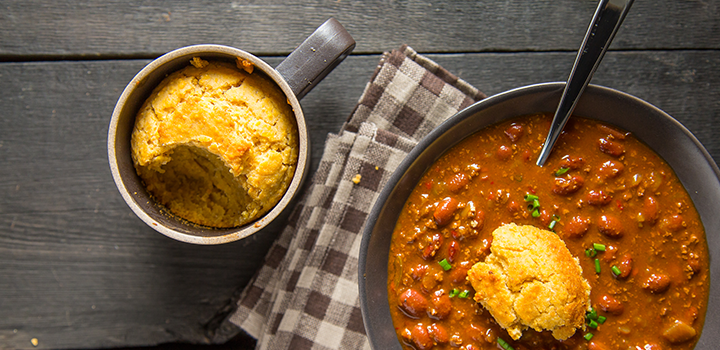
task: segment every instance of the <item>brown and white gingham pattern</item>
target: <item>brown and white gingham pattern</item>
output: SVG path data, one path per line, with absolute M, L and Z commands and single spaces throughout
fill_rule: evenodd
M 486 95 L 405 45 L 398 50 L 383 54 L 379 65 L 350 118 L 338 135 L 330 134 L 327 138 L 323 155 L 309 187 L 292 213 L 287 226 L 271 248 L 262 267 L 240 296 L 237 308 L 227 320 L 258 339 L 257 349 L 369 349 L 360 311 L 357 282 L 358 257 L 362 228 L 378 194 L 393 171 L 419 140 L 448 117 Z M 359 173 L 360 181 L 356 184 L 351 180 Z

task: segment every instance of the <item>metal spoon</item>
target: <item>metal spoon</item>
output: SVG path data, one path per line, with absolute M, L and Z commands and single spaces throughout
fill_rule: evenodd
M 572 113 L 582 93 L 594 74 L 623 20 L 626 16 L 634 0 L 600 0 L 591 22 L 578 53 L 554 117 L 547 137 L 537 161 L 537 166 L 543 166 L 549 156 L 554 145 L 559 137 L 561 132 Z

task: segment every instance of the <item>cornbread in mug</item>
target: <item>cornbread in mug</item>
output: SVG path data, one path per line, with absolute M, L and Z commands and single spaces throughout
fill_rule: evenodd
M 238 59 L 237 66 L 224 62 L 210 62 L 194 57 L 189 66 L 166 77 L 144 103 L 137 115 L 131 139 L 132 156 L 136 170 L 151 196 L 175 215 L 195 224 L 219 228 L 228 228 L 244 225 L 258 218 L 271 209 L 281 198 L 287 189 L 295 172 L 298 155 L 298 133 L 293 111 L 281 89 L 270 79 L 258 72 L 253 73 L 253 67 Z

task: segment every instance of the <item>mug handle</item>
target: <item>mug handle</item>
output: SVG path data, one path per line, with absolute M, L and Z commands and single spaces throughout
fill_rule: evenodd
M 334 18 L 330 18 L 318 28 L 284 60 L 275 68 L 289 85 L 299 101 L 314 88 L 317 84 L 349 55 L 355 47 L 356 42 L 340 23 Z

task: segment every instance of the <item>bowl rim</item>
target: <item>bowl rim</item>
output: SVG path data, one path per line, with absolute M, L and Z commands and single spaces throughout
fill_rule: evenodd
M 214 44 L 201 44 L 182 47 L 171 51 L 150 62 L 135 75 L 122 92 L 113 110 L 108 132 L 108 158 L 112 177 L 123 199 L 135 214 L 150 227 L 166 236 L 182 242 L 206 245 L 224 244 L 245 238 L 263 229 L 279 216 L 296 196 L 308 172 L 310 155 L 309 134 L 304 114 L 298 99 L 287 82 L 274 68 L 258 57 L 246 51 L 233 47 Z M 121 170 L 123 166 L 118 159 L 118 152 L 123 152 L 117 146 L 118 138 L 125 135 L 118 135 L 118 127 L 124 114 L 128 119 L 126 108 L 128 101 L 135 97 L 140 97 L 144 100 L 148 96 L 133 96 L 140 93 L 141 87 L 153 81 L 149 89 L 150 93 L 167 75 L 178 70 L 167 68 L 184 59 L 187 65 L 192 57 L 222 57 L 227 59 L 240 58 L 249 61 L 278 85 L 286 96 L 292 109 L 298 132 L 298 155 L 295 172 L 289 185 L 282 197 L 270 210 L 260 217 L 243 226 L 224 229 L 217 229 L 196 225 L 187 224 L 166 214 L 164 218 L 154 217 L 165 214 L 150 214 L 142 207 L 149 204 L 146 194 L 139 194 L 126 186 L 126 181 L 134 182 L 139 180 L 126 178 Z M 184 229 L 182 231 L 166 225 L 163 221 L 169 221 Z M 134 108 L 130 116 L 134 118 L 138 111 Z M 158 72 L 163 73 L 158 78 Z
M 566 82 L 548 82 L 523 86 L 499 93 L 477 102 L 452 116 L 419 141 L 391 175 L 381 191 L 368 215 L 363 229 L 358 261 L 358 282 L 360 305 L 365 329 L 371 348 L 402 348 L 396 335 L 394 345 L 376 343 L 381 340 L 387 340 L 387 330 L 379 329 L 376 323 L 383 323 L 387 320 L 378 320 L 378 314 L 371 312 L 372 307 L 385 307 L 388 318 L 390 307 L 387 300 L 387 289 L 384 293 L 385 300 L 375 300 L 379 295 L 373 295 L 372 306 L 368 294 L 368 267 L 368 263 L 373 260 L 377 265 L 379 260 L 384 261 L 387 270 L 388 256 L 374 256 L 370 259 L 368 252 L 378 219 L 382 215 L 389 198 L 397 189 L 399 184 L 420 155 L 439 138 L 454 127 L 477 113 L 513 99 L 540 93 L 551 93 L 557 96 L 557 102 Z M 646 109 L 662 118 L 669 123 L 695 146 L 712 174 L 715 190 L 720 189 L 720 170 L 710 154 L 695 136 L 677 120 L 657 107 L 639 98 L 612 88 L 590 84 L 585 91 L 583 96 L 594 95 L 607 95 L 615 98 L 627 100 L 638 105 L 638 108 Z M 705 321 L 700 338 L 694 347 L 698 349 L 710 349 L 720 341 L 720 323 L 712 325 L 714 330 L 709 330 L 708 325 L 712 324 L 710 317 L 712 310 L 720 310 L 719 269 L 715 268 L 708 274 L 710 286 Z M 705 228 L 711 267 L 713 262 L 713 250 L 711 244 L 711 236 L 714 246 L 720 245 L 718 234 L 711 235 Z M 436 155 L 435 160 L 453 146 L 466 137 L 462 137 Z M 713 227 L 720 227 L 720 219 L 710 221 Z M 684 181 L 684 186 L 692 198 L 693 194 Z M 396 221 L 399 210 L 393 214 Z M 410 190 L 415 187 L 416 183 L 411 183 Z M 486 124 L 492 126 L 497 121 Z M 403 184 L 406 192 L 408 184 Z M 388 225 L 383 225 L 385 231 Z M 695 191 L 694 195 L 701 195 Z M 507 117 L 500 120 L 511 119 Z M 405 203 L 406 197 L 401 202 Z

